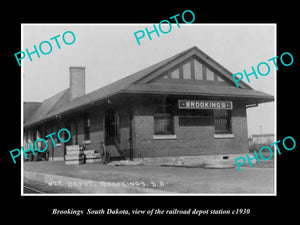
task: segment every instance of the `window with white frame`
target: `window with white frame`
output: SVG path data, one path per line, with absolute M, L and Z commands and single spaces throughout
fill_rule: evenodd
M 215 111 L 214 109 L 214 114 L 215 132 L 217 134 L 230 134 L 231 132 L 231 114 L 229 110 L 217 109 Z
M 172 114 L 170 111 L 170 107 L 166 105 L 160 105 L 155 107 L 154 120 L 154 135 L 173 135 L 174 133 L 174 119 Z

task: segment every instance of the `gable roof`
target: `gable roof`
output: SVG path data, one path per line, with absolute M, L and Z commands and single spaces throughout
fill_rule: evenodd
M 110 96 L 119 92 L 124 89 L 125 89 L 133 83 L 142 78 L 146 75 L 152 72 L 178 57 L 186 53 L 189 49 L 185 51 L 164 60 L 146 68 L 133 74 L 119 80 L 96 90 L 83 96 L 79 97 L 75 99 L 71 102 L 65 104 L 60 107 L 56 107 L 55 111 L 53 105 L 62 105 L 58 102 L 62 96 L 68 89 L 65 90 L 44 101 L 37 112 L 33 114 L 29 121 L 24 124 L 25 127 L 30 126 L 47 119 L 55 116 L 58 114 L 83 106 Z
M 213 68 L 219 73 L 223 75 L 228 81 L 232 83 L 232 85 L 236 87 L 235 83 L 232 77 L 233 73 L 232 73 L 205 53 L 195 46 L 185 51 L 180 54 L 176 55 L 177 57 L 172 58 L 171 62 L 167 63 L 161 68 L 144 77 L 143 76 L 139 82 L 140 83 L 148 83 L 155 79 L 158 76 L 165 71 L 175 66 L 181 62 L 193 56 L 194 57 L 198 58 L 203 62 Z M 238 85 L 242 88 L 245 88 L 252 89 L 251 87 L 242 81 L 240 81 L 241 85 Z
M 175 94 L 173 93 L 183 94 L 227 96 L 237 97 L 242 96 L 250 98 L 258 98 L 261 102 L 266 101 L 273 101 L 275 97 L 261 92 L 255 91 L 248 85 L 241 81 L 240 81 L 238 89 L 235 85 L 232 77 L 232 73 L 218 63 L 196 47 L 191 48 L 186 50 L 144 69 L 94 91 L 70 101 L 68 97 L 69 93 L 69 88 L 44 101 L 39 108 L 24 125 L 25 127 L 33 125 L 54 117 L 60 114 L 75 110 L 79 108 L 120 93 L 164 93 Z M 218 87 L 211 86 L 207 87 L 203 85 L 185 85 L 149 83 L 154 79 L 161 74 L 181 62 L 192 56 L 199 58 L 224 76 L 234 86 L 216 86 Z

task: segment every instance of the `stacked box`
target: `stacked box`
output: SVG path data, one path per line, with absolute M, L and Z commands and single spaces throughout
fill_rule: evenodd
M 79 145 L 73 145 L 71 146 L 66 146 L 65 164 L 68 165 L 76 165 L 83 164 L 84 162 L 84 156 L 83 152 L 80 148 Z
M 96 150 L 86 150 L 84 151 L 85 157 L 85 163 L 94 163 L 101 162 L 101 154 L 96 152 L 94 151 Z

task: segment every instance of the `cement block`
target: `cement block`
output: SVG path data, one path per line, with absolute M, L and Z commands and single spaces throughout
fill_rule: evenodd
M 202 166 L 204 168 L 235 168 L 236 166 L 235 162 L 231 160 L 208 160 L 204 161 L 204 162 Z
M 82 160 L 71 160 L 65 161 L 65 164 L 68 165 L 79 165 L 84 163 L 84 162 L 83 158 Z
M 80 149 L 79 145 L 73 145 L 71 146 L 66 146 L 66 150 L 68 151 L 72 151 L 75 150 L 73 151 L 79 150 L 80 150 Z
M 85 155 L 86 160 L 87 159 L 92 159 L 101 158 L 101 154 L 99 153 L 93 153 L 95 154 L 91 154 Z
M 87 155 L 91 154 L 95 154 L 95 150 L 84 150 L 84 154 Z
M 77 150 L 69 150 L 65 153 L 68 155 L 74 155 L 83 154 L 83 151 Z
M 71 160 L 79 160 L 84 159 L 84 155 L 83 154 L 79 154 L 75 155 L 76 154 L 72 155 L 65 155 L 65 159 L 66 161 Z

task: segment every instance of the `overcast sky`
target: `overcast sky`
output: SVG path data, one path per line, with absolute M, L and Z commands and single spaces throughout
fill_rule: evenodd
M 33 45 L 38 46 L 43 41 L 51 41 L 53 49 L 49 55 L 40 54 L 40 58 L 33 54 L 31 63 L 27 57 L 22 62 L 23 84 L 23 101 L 40 102 L 69 87 L 69 66 L 86 66 L 86 93 L 90 92 L 154 64 L 191 47 L 196 46 L 233 73 L 242 72 L 244 69 L 250 73 L 250 68 L 277 55 L 276 50 L 276 25 L 270 24 L 181 24 L 179 29 L 175 23 L 170 33 L 166 34 L 161 33 L 159 38 L 154 32 L 150 41 L 147 36 L 140 40 L 140 46 L 135 39 L 134 34 L 137 30 L 152 29 L 153 24 L 129 24 L 125 25 L 117 24 L 59 24 L 22 24 L 22 51 L 28 48 L 29 52 L 34 50 Z M 274 133 L 274 123 L 275 103 L 265 103 L 253 108 L 247 109 L 248 125 L 248 134 L 263 133 Z M 269 75 L 264 77 L 260 76 L 256 81 L 253 75 L 251 83 L 247 83 L 253 88 L 275 96 L 275 81 L 276 69 L 270 62 L 271 71 Z M 72 31 L 77 38 L 73 45 L 66 45 L 59 36 L 58 40 L 62 49 L 58 50 L 55 41 L 49 38 L 62 34 L 67 31 Z M 46 44 L 43 50 L 47 50 Z M 167 26 L 162 29 L 167 30 Z

